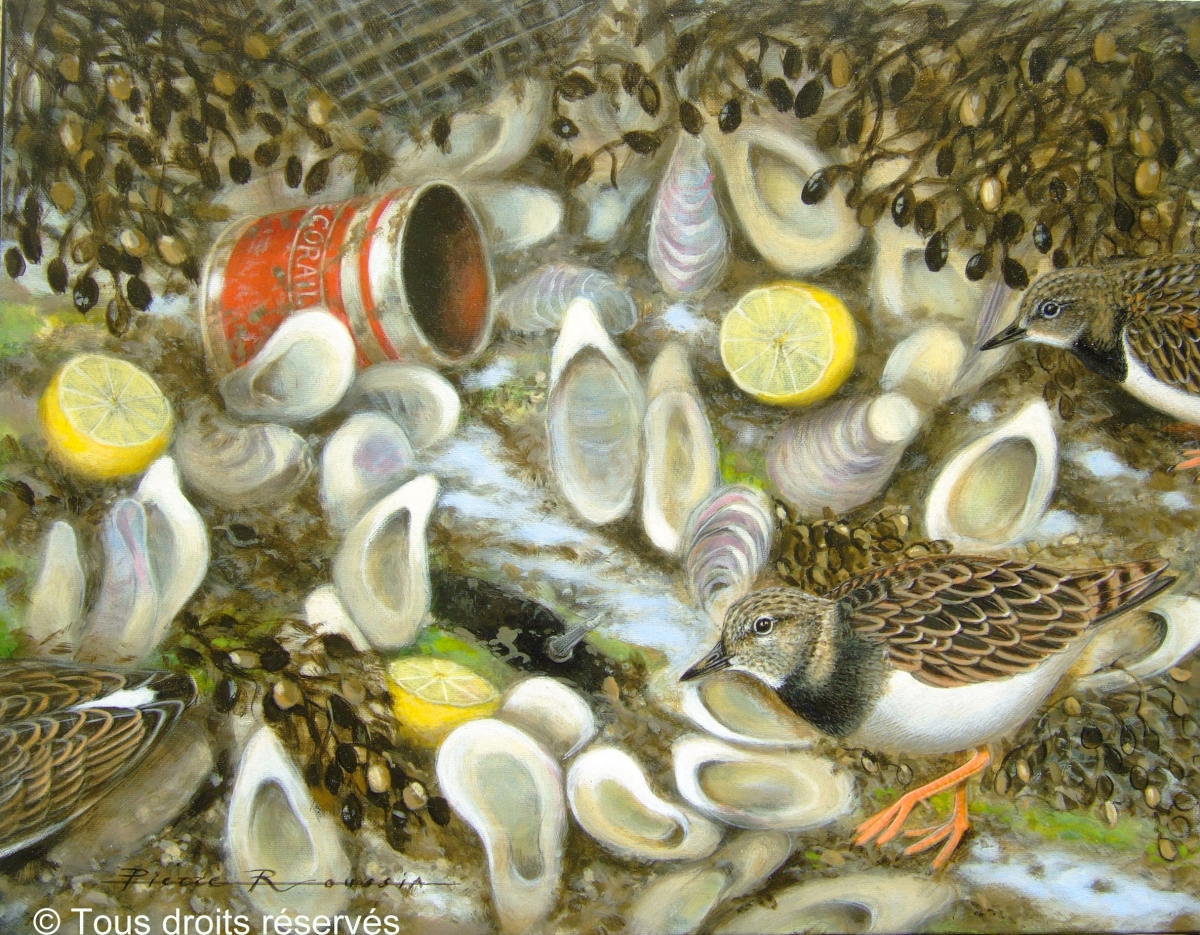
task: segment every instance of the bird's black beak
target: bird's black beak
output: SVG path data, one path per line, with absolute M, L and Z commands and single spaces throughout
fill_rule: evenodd
M 680 681 L 686 681 L 696 679 L 708 674 L 728 667 L 731 663 L 730 657 L 725 652 L 724 644 L 719 642 L 710 653 L 683 673 L 680 677 Z
M 1004 346 L 1021 340 L 1027 334 L 1026 329 L 1018 323 L 1015 323 L 996 334 L 981 345 L 979 350 L 984 351 Z

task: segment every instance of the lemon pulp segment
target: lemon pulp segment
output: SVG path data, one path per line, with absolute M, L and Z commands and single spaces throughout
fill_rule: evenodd
M 830 396 L 853 372 L 857 338 L 852 317 L 839 298 L 816 287 L 795 283 L 783 283 L 756 289 L 745 295 L 723 320 L 720 335 L 721 360 L 737 386 L 760 401 L 785 406 L 804 406 Z

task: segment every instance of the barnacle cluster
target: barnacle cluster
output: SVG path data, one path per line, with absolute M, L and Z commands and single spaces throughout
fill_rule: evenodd
M 1122 814 L 1151 820 L 1158 831 L 1157 852 L 1166 861 L 1196 848 L 1195 830 L 1200 819 L 1200 790 L 1195 769 L 1200 753 L 1200 728 L 1191 711 L 1196 702 L 1190 669 L 1172 669 L 1170 674 L 1148 680 L 1132 691 L 1096 697 L 1070 695 L 1026 726 L 1002 761 L 985 778 L 983 786 L 1001 796 L 1032 797 L 1062 812 L 1091 812 L 1113 826 Z
M 324 189 L 333 171 L 353 171 L 362 185 L 377 182 L 391 165 L 386 150 L 345 125 L 335 125 L 336 106 L 329 96 L 298 77 L 294 64 L 276 54 L 266 35 L 267 17 L 233 2 L 126 3 L 113 0 L 56 0 L 43 4 L 19 1 L 6 5 L 9 68 L 5 117 L 4 232 L 19 243 L 4 255 L 7 274 L 19 277 L 28 264 L 44 263 L 47 282 L 56 293 L 71 292 L 76 310 L 86 315 L 109 294 L 105 319 L 113 334 L 124 334 L 134 314 L 147 308 L 157 295 L 186 292 L 198 279 L 213 225 L 232 216 L 217 198 L 224 186 L 239 186 L 281 163 L 285 184 L 314 195 Z
M 205 615 L 185 614 L 183 639 L 173 650 L 175 657 L 201 680 L 213 683 L 213 704 L 219 712 L 248 710 L 255 701 L 265 719 L 298 754 L 306 782 L 338 814 L 347 830 L 356 831 L 366 822 L 383 829 L 392 848 L 402 851 L 424 817 L 440 826 L 450 822 L 450 810 L 444 799 L 428 793 L 429 774 L 411 762 L 407 749 L 397 745 L 391 703 L 383 673 L 375 657 L 358 652 L 342 635 L 318 633 L 302 621 L 293 619 L 257 625 L 230 612 L 215 611 Z
M 1200 126 L 1200 20 L 1187 5 L 1039 3 L 770 3 L 748 0 L 684 8 L 652 5 L 636 25 L 635 44 L 664 50 L 653 67 L 604 60 L 568 65 L 559 80 L 559 99 L 573 101 L 605 89 L 619 108 L 622 94 L 637 99 L 647 115 L 661 118 L 658 129 L 635 131 L 601 148 L 629 145 L 635 152 L 653 152 L 672 122 L 695 135 L 714 122 L 721 133 L 737 132 L 744 113 L 790 112 L 798 130 L 827 152 L 832 165 L 809 178 L 802 197 L 817 204 L 838 183 L 864 227 L 881 222 L 914 227 L 926 240 L 925 261 L 931 271 L 945 267 L 953 248 L 966 254 L 964 275 L 976 281 L 997 269 L 1011 288 L 1024 289 L 1042 254 L 1057 267 L 1192 248 L 1198 244 L 1196 139 Z M 562 169 L 568 187 L 590 177 L 599 151 L 576 156 L 547 142 L 539 152 Z M 567 142 L 579 132 L 571 120 L 557 113 L 551 135 Z
M 787 584 L 820 594 L 874 568 L 909 559 L 951 552 L 950 543 L 940 540 L 916 540 L 910 534 L 911 527 L 907 507 L 887 506 L 865 519 L 839 518 L 829 510 L 822 520 L 804 523 L 784 504 L 777 501 L 777 512 L 781 521 L 773 567 L 779 578 Z

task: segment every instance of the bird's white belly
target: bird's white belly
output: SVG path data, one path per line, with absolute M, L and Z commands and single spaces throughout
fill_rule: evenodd
M 1157 380 L 1145 366 L 1131 353 L 1126 339 L 1125 347 L 1128 366 L 1126 378 L 1122 385 L 1127 392 L 1148 405 L 1177 419 L 1191 423 L 1200 423 L 1200 396 L 1172 386 Z
M 1015 729 L 1034 713 L 1078 655 L 1080 647 L 1052 657 L 1032 671 L 1005 679 L 949 688 L 926 685 L 904 671 L 894 669 L 885 684 L 884 691 L 863 723 L 848 739 L 851 743 L 870 749 L 922 755 L 934 755 L 961 751 L 991 742 Z

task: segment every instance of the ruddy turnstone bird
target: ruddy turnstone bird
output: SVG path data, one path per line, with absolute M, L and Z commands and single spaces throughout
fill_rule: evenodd
M 1116 382 L 1137 399 L 1186 423 L 1200 423 L 1200 254 L 1150 257 L 1099 268 L 1070 268 L 1040 276 L 1024 296 L 1017 321 L 981 345 L 983 351 L 1025 339 L 1070 350 L 1093 372 Z M 1200 466 L 1199 459 L 1176 467 Z
M 909 793 L 859 826 L 855 844 L 886 843 L 899 833 L 914 805 L 957 785 L 954 812 L 943 827 L 910 833 L 926 835 L 904 852 L 912 855 L 947 840 L 933 866 L 944 866 L 968 827 L 966 780 L 988 767 L 990 755 L 984 746 L 1003 737 L 1035 713 L 1084 648 L 1095 626 L 1154 597 L 1172 582 L 1163 560 L 1134 562 L 1088 570 L 1064 571 L 1028 562 L 983 557 L 946 555 L 902 562 L 853 578 L 821 597 L 793 588 L 772 587 L 753 592 L 731 605 L 724 618 L 721 639 L 713 651 L 681 676 L 685 681 L 725 667 L 744 671 L 769 685 L 789 708 L 824 732 L 864 748 L 915 755 L 937 755 L 972 750 L 967 764 Z
M 0 860 L 47 839 L 89 809 L 160 741 L 195 697 L 196 687 L 190 678 L 166 672 L 123 672 L 45 660 L 27 660 L 0 663 Z

